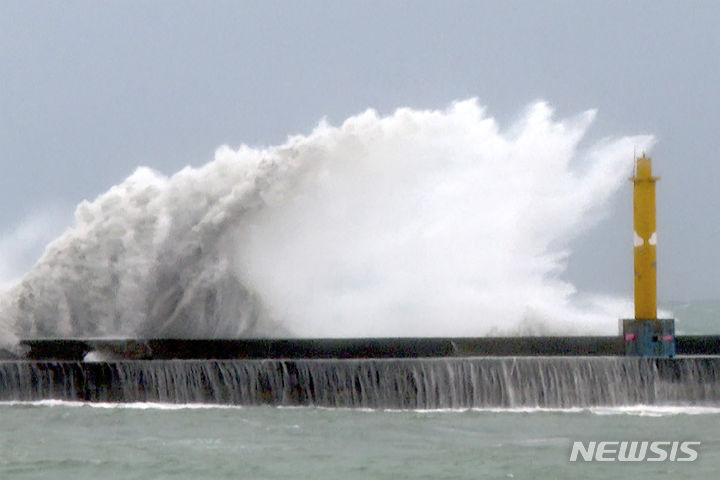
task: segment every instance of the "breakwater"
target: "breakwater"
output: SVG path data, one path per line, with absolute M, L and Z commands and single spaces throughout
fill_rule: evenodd
M 130 360 L 102 362 L 44 361 L 0 361 L 0 401 L 26 401 L 48 399 L 113 402 L 209 403 L 243 405 L 325 406 L 330 407 L 436 409 L 442 408 L 535 407 L 561 408 L 642 404 L 655 405 L 720 405 L 720 357 L 691 357 L 671 359 L 616 357 L 541 357 L 365 359 L 169 360 Z

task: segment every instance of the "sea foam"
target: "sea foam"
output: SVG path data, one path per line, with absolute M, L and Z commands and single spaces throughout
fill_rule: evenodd
M 265 148 L 219 147 L 214 160 L 199 168 L 188 167 L 169 177 L 144 167 L 94 200 L 77 206 L 74 223 L 50 245 L 34 267 L 0 297 L 0 315 L 8 337 L 126 336 L 131 337 L 373 336 L 614 333 L 625 301 L 574 305 L 575 287 L 562 278 L 572 240 L 598 223 L 608 200 L 630 175 L 633 151 L 649 149 L 653 140 L 648 136 L 607 139 L 593 146 L 580 145 L 596 113 L 590 110 L 570 119 L 557 120 L 547 103 L 535 103 L 509 128 L 501 128 L 474 99 L 454 103 L 444 111 L 401 109 L 385 117 L 370 109 L 334 127 L 323 120 L 309 135 L 290 137 L 284 145 Z

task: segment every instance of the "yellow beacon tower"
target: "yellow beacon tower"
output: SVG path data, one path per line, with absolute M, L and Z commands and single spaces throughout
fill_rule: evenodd
M 635 172 L 631 179 L 633 183 L 634 225 L 633 239 L 634 249 L 634 304 L 635 318 L 622 320 L 623 332 L 627 355 L 650 357 L 672 357 L 675 353 L 674 319 L 657 319 L 657 285 L 656 274 L 657 270 L 656 255 L 657 236 L 656 229 L 655 188 L 658 178 L 652 175 L 652 159 L 644 155 L 635 159 Z

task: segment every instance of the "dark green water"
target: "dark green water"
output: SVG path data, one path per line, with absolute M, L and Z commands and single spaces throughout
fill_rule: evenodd
M 715 478 L 720 470 L 720 408 L 647 407 L 556 411 L 380 411 L 335 409 L 255 407 L 247 408 L 189 408 L 148 404 L 127 406 L 67 404 L 51 401 L 32 404 L 0 404 L 0 479 L 287 479 L 403 479 L 612 478 Z M 568 459 L 573 440 L 701 440 L 697 462 L 620 463 L 570 463 Z

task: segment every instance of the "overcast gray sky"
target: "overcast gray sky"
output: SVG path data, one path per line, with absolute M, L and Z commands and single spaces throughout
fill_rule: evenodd
M 720 2 L 436 1 L 233 1 L 0 1 L 0 9 L 0 260 L 14 268 L 24 268 L 40 247 L 18 249 L 7 238 L 26 238 L 29 246 L 39 225 L 49 223 L 55 231 L 69 222 L 75 203 L 94 197 L 125 178 L 140 164 L 171 174 L 186 165 L 206 164 L 219 144 L 269 145 L 283 142 L 288 134 L 308 133 L 323 115 L 334 124 L 371 106 L 386 114 L 398 107 L 443 108 L 456 99 L 478 97 L 501 122 L 512 122 L 532 100 L 547 99 L 562 117 L 591 108 L 600 109 L 589 139 L 651 132 L 659 138 L 653 153 L 658 175 L 660 296 L 664 299 L 720 298 L 717 276 L 720 269 L 720 161 L 720 121 Z M 578 241 L 566 276 L 583 290 L 632 295 L 630 182 L 613 202 L 611 215 L 597 230 Z

